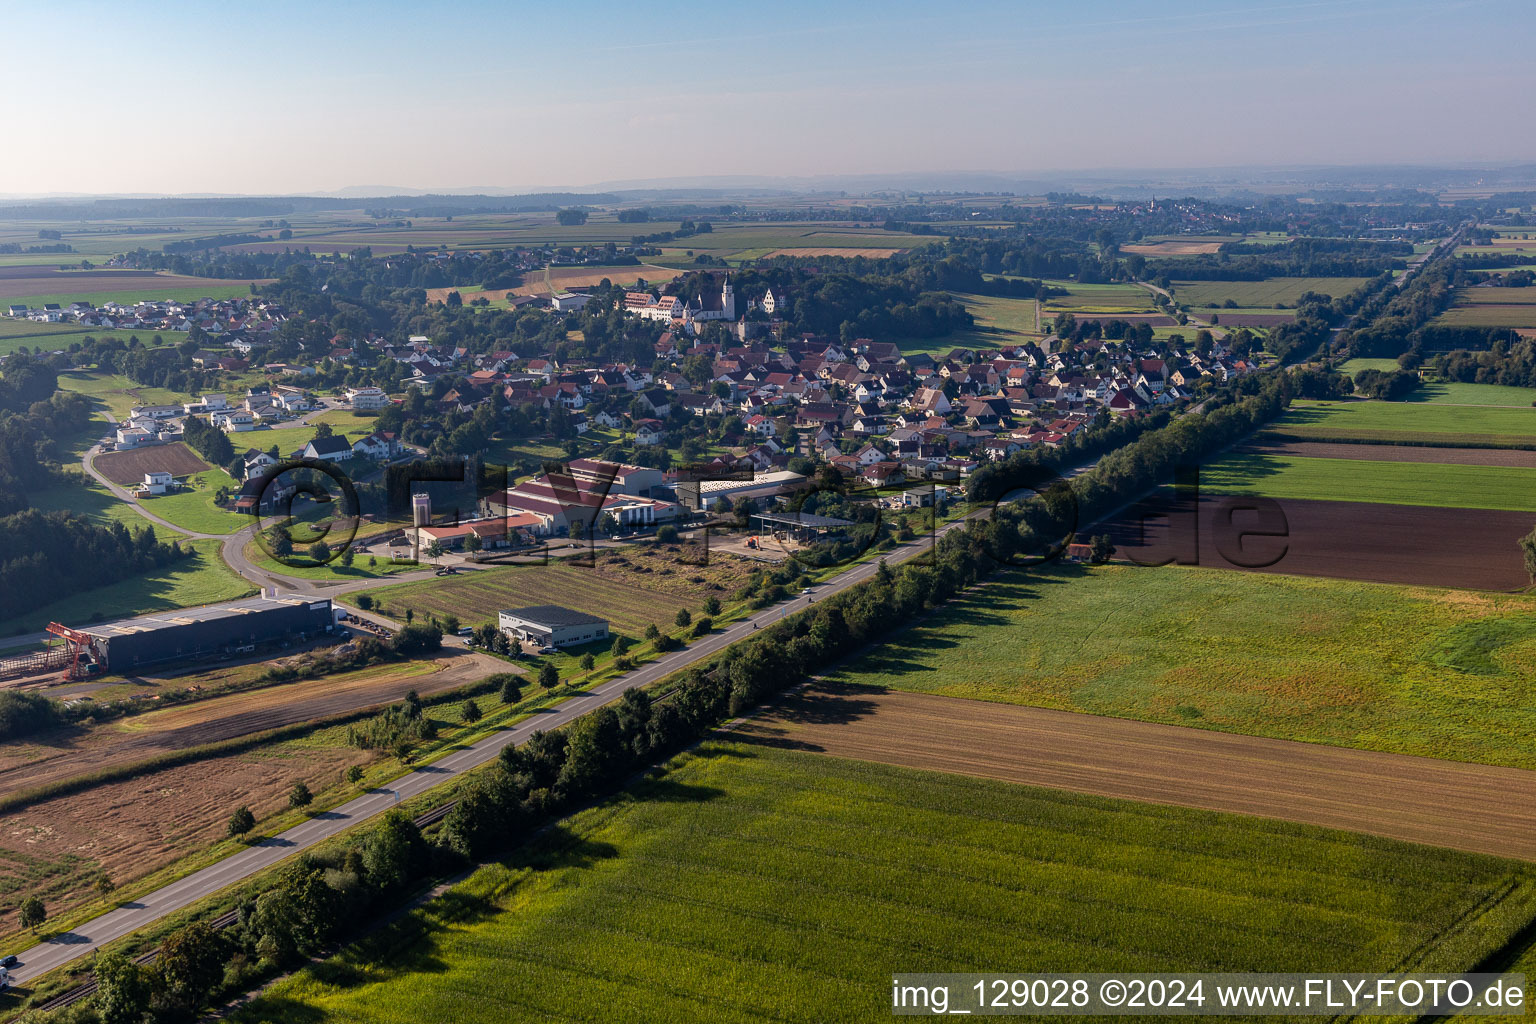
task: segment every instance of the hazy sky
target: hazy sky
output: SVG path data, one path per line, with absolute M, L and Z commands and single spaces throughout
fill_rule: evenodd
M 669 176 L 976 170 L 1025 173 L 1047 169 L 1536 160 L 1536 5 L 1527 0 L 1383 0 L 945 3 L 781 1 L 769 4 L 392 2 L 169 0 L 0 0 L 5 39 L 0 70 L 0 192 L 304 192 L 358 185 L 543 187 Z

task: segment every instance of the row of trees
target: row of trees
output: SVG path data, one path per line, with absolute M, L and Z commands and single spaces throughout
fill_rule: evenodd
M 100 526 L 69 513 L 29 509 L 0 518 L 0 618 L 9 618 L 29 612 L 67 596 L 127 578 L 144 575 L 188 557 L 192 553 L 175 542 L 159 543 L 151 525 L 132 532 L 119 521 Z
M 448 872 L 519 843 L 543 822 L 614 790 L 636 770 L 679 750 L 722 723 L 960 592 L 1012 558 L 1035 548 L 1064 522 L 1049 498 L 1024 505 L 1002 505 L 994 518 L 944 536 L 931 563 L 893 570 L 882 563 L 870 583 L 839 593 L 690 669 L 661 701 L 640 690 L 629 690 L 617 704 L 598 709 L 559 731 L 535 733 L 523 747 L 506 747 L 496 763 L 465 780 L 434 841 L 428 841 L 402 811 L 392 811 L 378 824 L 319 854 L 306 854 L 275 878 L 269 888 L 241 904 L 238 925 L 221 934 L 196 924 L 171 935 L 154 967 L 146 968 L 109 954 L 98 959 L 97 1011 L 105 1022 L 136 1022 L 153 1009 L 187 1014 L 221 994 L 247 988 L 254 980 L 321 951 L 349 925 L 359 927 L 400 900 L 427 874 Z M 1256 389 L 1257 394 L 1210 413 L 1149 430 L 1121 453 L 1072 483 L 1082 500 L 1096 508 L 1129 499 L 1170 462 L 1201 456 L 1283 407 L 1289 388 L 1282 377 Z M 404 722 L 422 717 L 408 702 L 393 713 Z M 513 701 L 521 693 L 512 679 Z

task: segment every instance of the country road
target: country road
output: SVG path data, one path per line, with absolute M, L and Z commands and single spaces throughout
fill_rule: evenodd
M 710 657 L 728 645 L 809 606 L 816 600 L 864 582 L 879 571 L 879 559 L 853 566 L 815 588 L 813 595 L 801 596 L 763 610 L 747 620 L 695 641 L 690 646 L 537 713 L 517 726 L 496 733 L 400 778 L 389 789 L 371 791 L 271 838 L 265 840 L 69 931 L 52 937 L 24 952 L 11 974 L 16 984 L 32 980 L 270 867 L 299 852 L 381 814 L 399 802 L 425 792 L 495 759 L 504 747 L 525 742 L 534 731 L 546 731 L 566 725 L 587 712 L 620 698 L 629 689 L 649 685 L 680 669 Z M 934 535 L 918 538 L 892 549 L 883 560 L 898 564 L 930 551 L 938 536 L 964 526 L 968 519 L 984 513 L 985 509 L 940 528 Z

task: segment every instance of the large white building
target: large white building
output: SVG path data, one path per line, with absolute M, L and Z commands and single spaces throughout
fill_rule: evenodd
M 498 613 L 498 626 L 503 633 L 546 646 L 561 647 L 604 641 L 610 636 L 608 621 L 589 614 L 553 605 L 542 605 L 510 610 L 503 610 Z
M 347 398 L 354 409 L 368 411 L 381 409 L 388 401 L 387 397 L 383 391 L 376 387 L 365 387 L 361 388 L 350 389 L 346 392 Z

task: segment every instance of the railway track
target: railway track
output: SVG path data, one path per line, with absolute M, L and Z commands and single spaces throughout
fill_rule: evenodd
M 91 979 L 34 1008 L 46 1012 L 64 1008 L 94 995 L 99 988 L 93 975 Z M 412 822 L 419 828 L 424 828 L 439 822 L 449 814 L 458 801 L 454 800 L 436 806 L 416 816 Z M 239 910 L 230 910 L 209 921 L 209 926 L 217 931 L 233 926 L 239 919 Z M 160 951 L 158 947 L 135 958 L 132 962 L 141 966 L 151 964 L 158 958 Z

